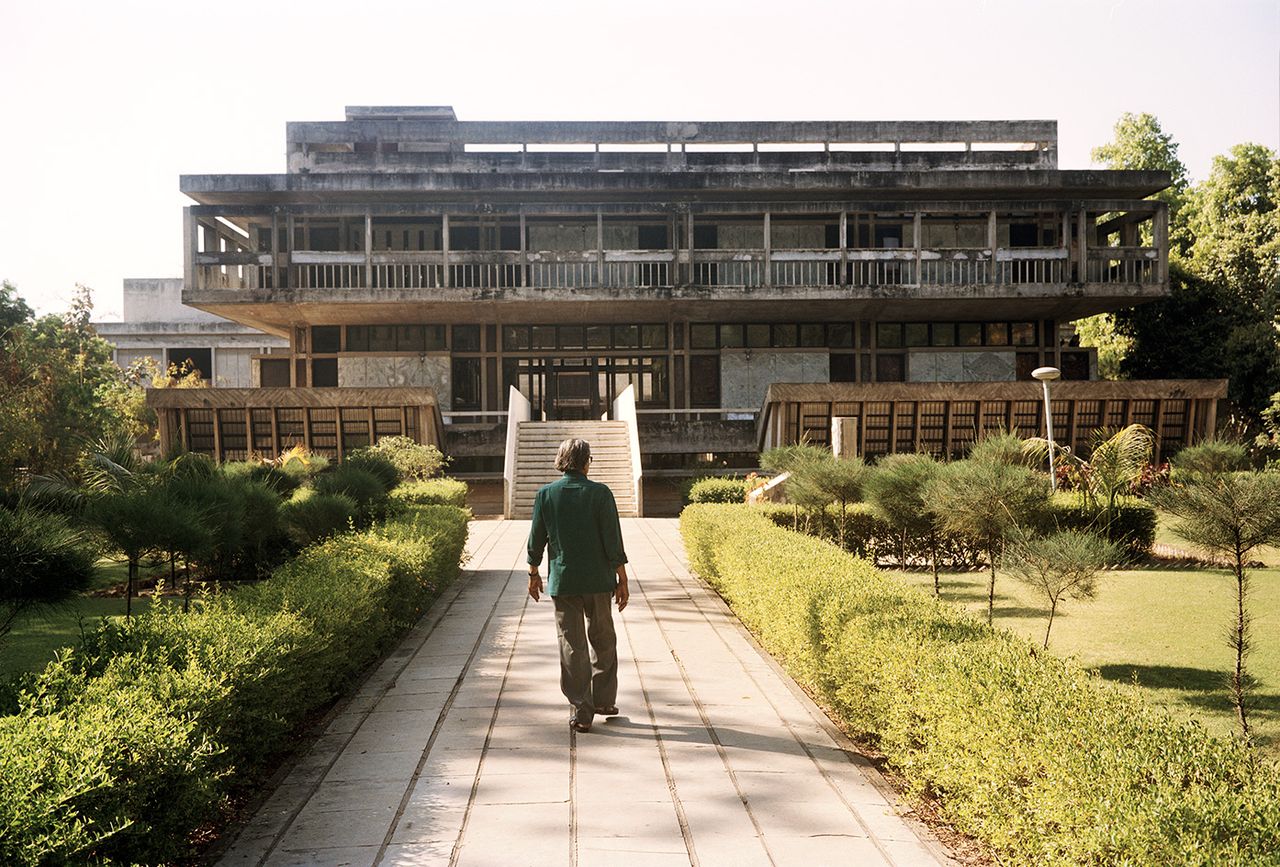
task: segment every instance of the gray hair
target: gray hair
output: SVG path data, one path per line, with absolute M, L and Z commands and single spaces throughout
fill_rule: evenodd
M 574 471 L 583 472 L 591 458 L 591 449 L 589 443 L 584 440 L 576 438 L 565 439 L 560 445 L 555 460 L 556 469 L 562 472 Z

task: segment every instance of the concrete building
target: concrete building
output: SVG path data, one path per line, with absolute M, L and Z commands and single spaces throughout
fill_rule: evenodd
M 153 358 L 161 370 L 188 362 L 212 385 L 222 387 L 249 387 L 252 383 L 253 359 L 274 352 L 288 353 L 288 341 L 278 336 L 265 334 L 261 330 L 182 304 L 183 281 L 180 277 L 154 279 L 125 279 L 123 289 L 123 321 L 93 323 L 96 331 L 113 345 L 115 361 L 124 368 L 145 357 Z
M 861 450 L 871 455 L 917 447 L 957 454 L 983 428 L 998 424 L 1032 433 L 1044 425 L 1031 369 L 1056 365 L 1072 383 L 1053 404 L 1055 427 L 1078 445 L 1097 424 L 1144 422 L 1157 431 L 1166 450 L 1210 428 L 1222 382 L 1095 384 L 1095 359 L 1060 337 L 1070 319 L 1157 299 L 1167 293 L 1167 206 L 1146 197 L 1170 184 L 1166 172 L 1059 170 L 1055 121 L 896 122 L 463 122 L 447 107 L 349 107 L 343 121 L 287 124 L 287 173 L 272 175 L 184 175 L 186 245 L 183 303 L 288 340 L 288 355 L 253 358 L 252 384 L 277 389 L 429 389 L 441 410 L 441 443 L 460 473 L 507 475 L 509 504 L 521 453 L 518 419 L 563 424 L 633 411 L 631 461 L 617 472 L 637 479 L 752 464 L 760 447 L 802 439 L 825 443 L 833 415 L 859 416 Z M 351 428 L 358 440 L 375 435 L 373 397 Z

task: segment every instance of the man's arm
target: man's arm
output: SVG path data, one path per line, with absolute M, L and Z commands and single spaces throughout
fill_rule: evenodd
M 628 581 L 625 565 L 628 561 L 623 545 L 621 527 L 615 499 L 611 491 L 605 486 L 602 506 L 598 512 L 602 545 L 606 559 L 615 568 L 617 579 L 614 595 L 619 612 L 625 608 L 629 597 Z
M 628 604 L 629 598 L 628 578 L 625 563 L 616 568 L 617 584 L 614 594 L 615 603 L 619 612 L 623 611 Z
M 548 541 L 548 536 L 542 506 L 542 497 L 540 491 L 534 499 L 531 529 L 527 544 L 527 557 L 529 580 L 528 594 L 535 602 L 539 601 L 543 585 L 538 569 L 543 557 L 543 553 Z

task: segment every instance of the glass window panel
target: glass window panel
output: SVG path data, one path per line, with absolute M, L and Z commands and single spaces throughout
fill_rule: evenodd
M 838 354 L 832 353 L 829 359 L 829 373 L 831 382 L 855 382 L 856 367 L 855 360 L 857 356 L 850 354 Z
M 445 337 L 445 326 L 441 325 L 428 325 L 423 327 L 425 340 L 425 348 L 429 351 L 443 350 L 446 348 Z
M 827 327 L 828 346 L 832 348 L 853 348 L 853 325 L 850 323 L 830 323 Z
M 929 325 L 926 323 L 908 323 L 905 327 L 905 345 L 908 347 L 923 347 L 929 345 Z
M 984 327 L 985 335 L 985 344 L 989 346 L 1005 346 L 1009 345 L 1009 328 L 1008 323 L 1001 322 L 999 323 L 986 323 Z
M 937 347 L 948 347 L 956 345 L 956 330 L 955 323 L 933 323 L 931 327 L 931 345 Z
M 313 326 L 311 329 L 312 353 L 336 353 L 340 351 L 340 340 L 341 326 Z
M 339 386 L 338 377 L 338 367 L 336 358 L 312 359 L 312 387 L 335 387 Z
M 1013 345 L 1020 346 L 1036 346 L 1036 327 L 1034 322 L 1018 322 L 1012 324 L 1012 333 Z
M 905 371 L 904 356 L 900 354 L 879 354 L 876 358 L 876 364 L 877 382 L 899 382 L 905 379 Z
M 532 326 L 532 347 L 535 349 L 554 349 L 556 346 L 556 330 L 555 326 Z
M 690 405 L 697 407 L 714 407 L 720 404 L 719 359 L 718 355 L 694 355 L 689 358 L 690 388 Z
M 503 326 L 503 348 L 507 351 L 528 349 L 530 345 L 529 330 L 527 326 Z
M 825 327 L 821 324 L 804 324 L 799 327 L 799 342 L 802 347 L 823 347 L 827 345 L 826 338 Z
M 588 348 L 597 349 L 606 349 L 610 347 L 611 343 L 611 328 L 607 325 L 594 325 L 586 327 L 586 339 Z
M 481 351 L 480 325 L 454 325 L 452 331 L 453 344 L 451 348 L 455 351 L 468 352 Z
M 453 410 L 479 410 L 481 405 L 481 359 L 474 357 L 453 358 L 451 383 Z
M 903 327 L 901 323 L 877 323 L 876 328 L 877 348 L 899 348 L 903 346 Z
M 755 348 L 768 348 L 771 344 L 771 327 L 767 324 L 751 324 L 746 326 L 746 343 L 748 347 Z
M 982 346 L 982 328 L 980 323 L 958 323 L 957 328 L 957 345 L 964 346 Z
M 866 348 L 870 346 L 871 338 L 871 323 L 868 321 L 864 321 L 860 323 L 860 342 L 859 346 L 862 348 Z
M 745 345 L 744 326 L 740 324 L 725 324 L 720 326 L 720 346 L 723 348 L 741 348 Z
M 773 330 L 772 345 L 778 347 L 795 347 L 798 343 L 797 325 L 790 323 L 778 324 L 773 326 Z
M 352 352 L 365 352 L 369 350 L 369 330 L 367 326 L 348 326 L 346 329 L 346 342 L 345 351 Z
M 561 326 L 559 330 L 559 344 L 561 348 L 580 349 L 584 347 L 584 327 L 580 325 L 572 326 Z
M 665 405 L 668 401 L 668 361 L 666 357 L 651 357 L 643 360 L 649 373 L 649 388 L 644 396 L 644 400 Z
M 375 325 L 370 327 L 369 347 L 370 351 L 380 352 L 390 352 L 396 349 L 396 326 Z
M 420 325 L 395 326 L 397 333 L 396 337 L 397 349 L 401 351 L 425 351 L 425 327 Z
M 619 325 L 614 327 L 614 344 L 615 348 L 637 348 L 639 343 L 639 329 L 637 325 Z
M 648 324 L 641 327 L 641 332 L 642 348 L 649 349 L 662 349 L 667 347 L 667 328 L 665 324 Z
M 712 324 L 697 323 L 690 325 L 690 344 L 693 349 L 711 349 L 716 348 L 716 326 Z

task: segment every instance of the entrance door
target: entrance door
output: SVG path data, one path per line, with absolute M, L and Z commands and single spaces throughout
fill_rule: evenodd
M 558 364 L 552 369 L 551 406 L 550 417 L 565 420 L 589 420 L 598 418 L 600 414 L 596 372 L 593 364 L 585 360 L 578 365 L 571 366 L 567 363 Z

